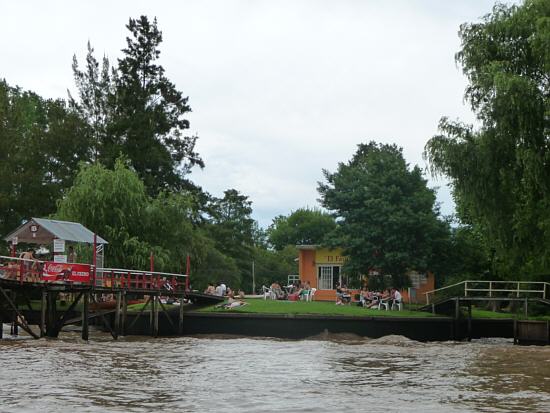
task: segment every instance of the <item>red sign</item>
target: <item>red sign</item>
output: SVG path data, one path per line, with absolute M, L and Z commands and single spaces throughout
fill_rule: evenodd
M 91 266 L 86 264 L 65 263 L 51 262 L 44 263 L 42 279 L 46 281 L 61 281 L 90 282 Z

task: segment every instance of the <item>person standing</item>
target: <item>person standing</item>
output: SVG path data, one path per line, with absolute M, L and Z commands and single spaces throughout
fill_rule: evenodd
M 76 263 L 77 261 L 77 255 L 75 251 L 74 250 L 73 246 L 69 246 L 68 251 L 67 263 Z

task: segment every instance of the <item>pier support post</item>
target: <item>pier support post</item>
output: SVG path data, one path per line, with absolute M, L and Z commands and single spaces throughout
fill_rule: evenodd
M 468 330 L 468 341 L 471 341 L 472 339 L 472 304 L 471 301 L 468 305 L 468 326 L 467 324 Z
M 58 332 L 56 331 L 57 317 L 56 303 L 57 293 L 53 291 L 49 291 L 47 295 L 47 314 L 46 335 L 47 337 L 56 338 Z
M 160 297 L 159 295 L 155 295 L 154 302 L 154 309 L 153 330 L 153 337 L 158 337 L 159 325 L 159 303 Z
M 16 336 L 18 336 L 18 329 L 17 316 L 17 312 L 15 309 L 17 307 L 14 307 L 14 312 L 13 310 L 12 316 L 12 320 L 11 335 Z M 12 290 L 11 295 L 11 299 L 15 306 L 17 305 L 16 296 L 16 292 Z
M 46 290 L 42 290 L 41 299 L 41 308 L 40 329 L 40 337 L 44 337 L 46 334 L 46 324 L 47 302 L 47 296 L 48 294 Z
M 119 290 L 116 294 L 116 305 L 115 309 L 114 328 L 115 332 L 117 336 L 120 335 L 120 328 L 121 308 L 121 302 L 122 294 Z
M 454 337 L 455 341 L 460 339 L 460 333 L 459 331 L 460 327 L 459 322 L 460 308 L 459 297 L 455 298 L 455 306 L 454 321 L 455 329 L 454 327 L 455 332 Z
M 149 324 L 151 335 L 152 336 L 154 336 L 154 317 L 155 301 L 155 297 L 156 296 L 152 295 L 150 297 L 150 305 L 149 320 Z
M 184 311 L 184 307 L 183 302 L 184 296 L 182 296 L 180 300 L 179 314 L 178 323 L 178 335 L 183 335 L 183 329 Z
M 89 340 L 89 299 L 90 294 L 89 292 L 85 292 L 83 296 L 83 300 L 82 321 L 82 338 L 85 342 Z
M 524 313 L 525 317 L 528 317 L 528 300 L 527 296 L 524 300 Z
M 127 310 L 128 300 L 127 295 L 125 290 L 122 295 L 122 306 L 121 327 L 121 335 L 126 335 L 127 315 Z

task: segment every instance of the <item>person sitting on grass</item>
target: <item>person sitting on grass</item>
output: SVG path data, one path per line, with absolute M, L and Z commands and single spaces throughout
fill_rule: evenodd
M 207 288 L 204 291 L 205 294 L 215 295 L 216 293 L 216 289 L 213 283 L 209 283 Z
M 227 302 L 216 306 L 217 308 L 230 309 L 231 309 L 244 306 L 249 304 L 242 300 L 238 300 L 234 299 L 233 293 L 231 293 L 228 298 Z

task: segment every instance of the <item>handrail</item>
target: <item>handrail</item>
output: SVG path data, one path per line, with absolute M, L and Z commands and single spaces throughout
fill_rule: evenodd
M 521 293 L 533 293 L 542 294 L 542 298 L 546 300 L 546 292 L 547 286 L 550 287 L 550 283 L 539 281 L 522 281 L 512 280 L 508 281 L 476 280 L 466 280 L 454 284 L 429 291 L 425 293 L 426 297 L 426 303 L 430 305 L 430 295 L 462 285 L 464 285 L 464 296 L 467 297 L 469 292 L 489 292 L 489 297 L 492 297 L 494 292 L 499 292 L 516 293 L 518 298 Z M 493 288 L 493 284 L 514 284 L 517 286 L 513 289 L 507 288 Z M 468 288 L 468 284 L 472 285 L 477 283 L 488 284 L 488 288 Z M 534 290 L 529 288 L 529 285 L 542 286 L 542 288 Z M 522 285 L 527 285 L 527 289 L 519 287 Z
M 113 272 L 119 274 L 134 274 L 157 275 L 162 275 L 178 277 L 188 277 L 188 275 L 186 274 L 182 274 L 170 273 L 154 271 L 131 270 L 129 269 L 107 268 L 106 268 L 97 268 L 98 272 L 102 271 L 103 272 Z
M 78 280 L 75 281 L 89 284 L 92 288 L 101 287 L 111 289 L 115 288 L 159 291 L 165 289 L 177 292 L 187 289 L 187 282 L 183 283 L 183 279 L 188 280 L 190 274 L 181 274 L 157 271 L 149 271 L 115 268 L 95 268 L 94 265 L 84 264 L 90 268 L 90 278 L 82 281 Z M 44 280 L 44 274 L 41 266 L 48 262 L 36 259 L 26 259 L 15 257 L 4 256 L 0 255 L 0 260 L 11 262 L 16 265 L 12 268 L 0 265 L 0 270 L 9 273 L 9 278 L 15 280 L 19 279 L 20 284 L 28 282 L 35 282 L 54 281 L 58 283 L 72 284 L 75 280 L 66 278 L 59 278 L 57 274 L 55 280 Z M 27 268 L 26 263 L 33 263 L 33 268 Z M 101 274 L 100 279 L 96 278 L 97 273 Z M 65 263 L 68 264 L 78 264 L 82 265 L 82 263 Z

